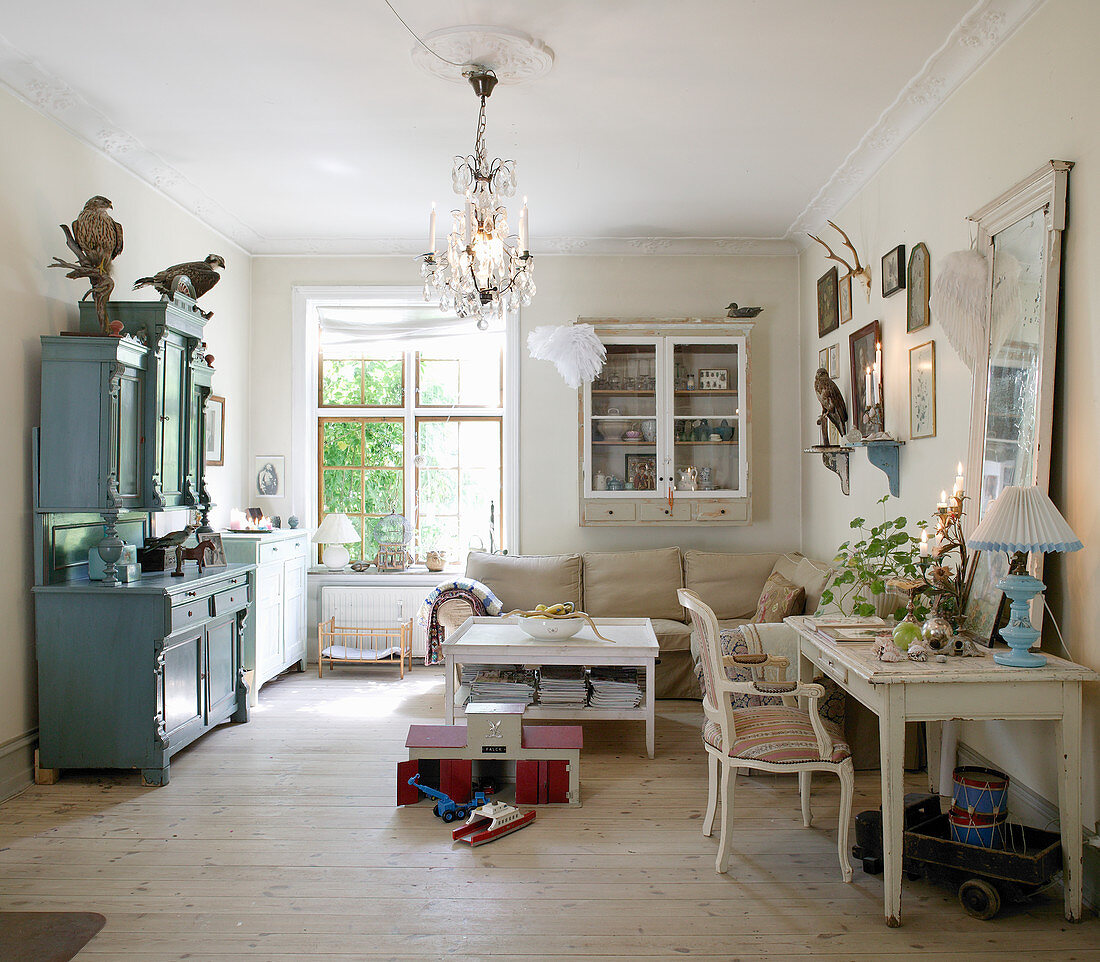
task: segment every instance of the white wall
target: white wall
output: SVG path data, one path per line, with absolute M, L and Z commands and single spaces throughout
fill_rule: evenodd
M 950 490 L 957 461 L 967 462 L 971 378 L 934 321 L 929 329 L 905 333 L 905 293 L 880 299 L 880 257 L 897 244 L 925 242 L 931 253 L 934 277 L 946 252 L 969 247 L 971 236 L 965 217 L 1050 159 L 1077 161 L 1070 179 L 1064 274 L 1064 328 L 1061 336 L 1050 493 L 1086 546 L 1084 552 L 1047 558 L 1048 595 L 1076 661 L 1100 669 L 1100 641 L 1094 628 L 1100 617 L 1100 597 L 1095 589 L 1100 561 L 1100 505 L 1095 486 L 1100 464 L 1096 379 L 1100 371 L 1100 339 L 1096 336 L 1100 304 L 1100 171 L 1093 161 L 1100 150 L 1100 67 L 1095 48 L 1100 8 L 1093 0 L 1056 0 L 1043 6 L 899 151 L 836 218 L 875 270 L 871 304 L 854 294 L 855 317 L 837 333 L 819 340 L 816 334 L 815 282 L 827 265 L 816 244 L 801 257 L 802 323 L 802 382 L 811 384 L 819 347 L 838 339 L 842 343 L 844 392 L 848 397 L 847 343 L 849 333 L 873 319 L 882 320 L 888 430 L 908 438 L 908 349 L 933 337 L 936 343 L 938 430 L 936 438 L 911 441 L 901 450 L 901 498 L 891 509 L 912 519 L 929 517 L 943 487 Z M 848 520 L 874 510 L 873 501 L 886 492 L 886 478 L 857 451 L 852 458 L 851 498 L 841 496 L 836 477 L 808 458 L 803 473 L 803 549 L 812 555 L 829 556 L 849 534 Z M 1055 800 L 1057 754 L 1050 725 L 993 723 L 967 726 L 963 740 L 1046 797 Z M 1085 713 L 1085 758 L 1095 760 L 1100 734 L 1100 693 L 1088 685 Z M 1100 815 L 1100 776 L 1094 761 L 1085 763 L 1085 823 L 1090 826 Z M 803 442 L 816 441 L 817 400 L 807 391 L 800 416 Z
M 30 462 L 30 430 L 39 417 L 40 336 L 77 328 L 77 301 L 87 284 L 66 279 L 62 270 L 45 268 L 55 254 L 70 259 L 59 224 L 73 221 L 88 197 L 100 193 L 114 201 L 114 215 L 125 228 L 125 252 L 115 261 L 116 299 L 129 299 L 132 280 L 177 262 L 220 252 L 227 260 L 226 276 L 203 303 L 216 314 L 208 326 L 208 343 L 216 358 L 215 391 L 228 397 L 225 467 L 210 469 L 210 485 L 215 499 L 223 505 L 239 504 L 243 482 L 243 443 L 247 423 L 250 265 L 246 254 L 114 163 L 7 93 L 0 93 L 0 126 L 6 143 L 0 157 L 0 286 L 4 307 L 5 346 L 0 391 L 2 449 L 8 453 L 0 462 L 0 486 L 17 534 L 9 539 L 0 591 L 0 664 L 0 757 L 5 744 L 33 730 L 37 724 L 32 595 L 32 482 Z M 149 298 L 148 292 L 131 295 L 136 299 Z
M 525 554 L 676 544 L 726 550 L 791 549 L 799 546 L 799 455 L 791 444 L 774 441 L 798 418 L 797 350 L 797 263 L 795 257 L 600 257 L 550 256 L 536 260 L 537 294 L 522 316 L 522 338 L 536 325 L 568 323 L 579 316 L 656 317 L 721 316 L 730 300 L 766 306 L 752 334 L 753 525 L 741 528 L 597 529 L 578 525 L 577 393 L 566 386 L 550 363 L 528 359 L 524 348 L 521 366 L 520 548 Z M 294 286 L 365 285 L 418 285 L 417 266 L 411 258 L 256 257 L 253 269 L 254 357 L 252 453 L 304 457 L 291 451 L 291 400 L 289 392 L 270 387 L 288 383 L 291 371 L 291 291 Z M 269 505 L 271 513 L 304 513 L 305 493 L 292 491 Z M 313 480 L 316 470 L 310 466 L 303 475 Z

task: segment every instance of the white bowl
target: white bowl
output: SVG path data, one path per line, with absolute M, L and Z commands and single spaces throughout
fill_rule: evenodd
M 561 619 L 530 617 L 519 617 L 518 622 L 519 627 L 532 638 L 543 640 L 562 640 L 570 638 L 577 634 L 584 626 L 586 622 L 581 618 Z

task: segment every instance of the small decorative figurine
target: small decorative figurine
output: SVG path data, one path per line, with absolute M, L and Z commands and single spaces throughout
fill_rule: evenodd
M 693 491 L 697 490 L 697 478 L 698 476 L 696 468 L 692 466 L 680 469 L 680 478 L 676 486 L 677 490 L 684 491 Z
M 731 302 L 727 308 L 727 316 L 731 318 L 754 318 L 761 313 L 763 307 L 739 307 L 736 302 Z
M 294 529 L 298 528 L 300 523 L 299 519 L 296 515 L 292 515 L 288 517 L 288 524 L 289 528 Z
M 152 276 L 139 278 L 132 289 L 137 290 L 143 287 L 150 286 L 170 301 L 176 292 L 183 293 L 196 300 L 213 288 L 221 278 L 217 268 L 225 269 L 225 260 L 219 254 L 210 254 L 202 261 L 180 263 L 166 268 Z M 205 319 L 211 318 L 213 312 L 203 311 L 195 306 L 198 313 Z

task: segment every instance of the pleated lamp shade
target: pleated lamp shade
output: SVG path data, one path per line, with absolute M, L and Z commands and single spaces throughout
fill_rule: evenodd
M 983 551 L 1024 552 L 1070 552 L 1082 549 L 1082 544 L 1045 492 L 1036 486 L 1008 486 L 988 508 L 985 515 L 967 542 L 970 548 Z
M 361 538 L 346 515 L 342 513 L 331 513 L 326 516 L 312 537 L 312 542 L 320 544 L 342 544 L 358 542 Z

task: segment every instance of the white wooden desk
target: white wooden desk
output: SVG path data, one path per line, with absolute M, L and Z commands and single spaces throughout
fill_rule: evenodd
M 1081 683 L 1097 679 L 1095 671 L 1050 655 L 1046 667 L 1031 669 L 998 666 L 989 653 L 980 658 L 948 658 L 947 663 L 905 661 L 890 663 L 878 662 L 870 644 L 837 643 L 817 632 L 813 619 L 799 615 L 784 620 L 799 634 L 799 676 L 807 681 L 815 668 L 829 677 L 879 717 L 883 829 L 885 918 L 890 927 L 901 925 L 904 730 L 906 722 L 961 720 L 1054 720 L 1057 725 L 1061 762 L 1059 784 L 1060 828 L 1064 862 L 1065 917 L 1070 921 L 1080 921 L 1082 906 L 1081 727 Z
M 525 719 L 633 719 L 645 721 L 648 757 L 654 757 L 654 689 L 655 663 L 659 653 L 658 643 L 648 618 L 594 619 L 601 633 L 611 641 L 596 638 L 588 624 L 572 638 L 557 640 L 532 639 L 518 625 L 518 618 L 472 617 L 442 644 L 445 667 L 445 721 L 453 725 L 457 706 L 460 710 L 470 692 L 458 684 L 457 671 L 460 664 L 517 664 L 532 667 L 547 665 L 637 667 L 645 671 L 644 701 L 638 708 L 622 709 L 531 705 L 524 713 Z

